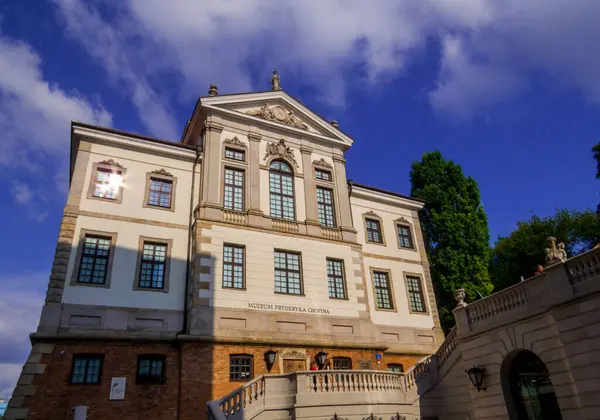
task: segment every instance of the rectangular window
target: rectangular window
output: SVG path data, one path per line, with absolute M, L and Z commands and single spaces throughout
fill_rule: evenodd
M 315 178 L 318 179 L 327 181 L 331 181 L 332 180 L 332 176 L 330 171 L 329 171 L 318 169 L 315 168 Z
M 379 220 L 371 219 L 366 219 L 366 223 L 367 237 L 368 242 L 379 243 L 383 243 L 383 238 L 381 232 L 381 226 Z
M 240 211 L 244 210 L 243 196 L 244 192 L 244 171 L 230 168 L 225 168 L 224 195 L 224 208 L 229 210 Z
M 98 384 L 100 381 L 101 372 L 103 360 L 103 355 L 74 355 L 73 359 L 71 379 L 71 384 Z
M 167 259 L 167 244 L 148 242 L 144 241 L 143 246 L 139 278 L 139 282 L 138 286 L 141 288 L 158 289 L 163 289 L 164 287 L 166 261 Z
M 384 272 L 373 271 L 373 279 L 375 291 L 377 308 L 384 309 L 393 309 L 393 305 L 391 295 L 391 286 L 390 288 L 388 273 Z
M 93 196 L 95 197 L 116 200 L 118 199 L 119 189 L 122 183 L 122 177 L 121 173 L 108 169 L 102 168 L 98 168 L 96 172 Z
M 421 282 L 421 278 L 414 276 L 407 276 L 406 279 L 407 288 L 410 306 L 412 312 L 426 312 L 426 308 L 424 303 L 424 299 Z
M 327 189 L 319 187 L 317 187 L 317 199 L 318 213 L 319 223 L 324 226 L 329 227 L 335 227 L 335 222 L 334 212 L 333 195 L 332 190 Z
M 328 279 L 329 297 L 339 299 L 345 299 L 346 295 L 344 277 L 343 262 L 339 260 L 327 259 L 327 273 Z
M 224 245 L 223 258 L 223 288 L 229 288 L 244 289 L 244 247 L 233 245 Z
M 404 371 L 403 365 L 401 364 L 393 363 L 395 364 L 387 364 L 387 367 L 388 371 L 398 373 L 403 373 Z
M 225 151 L 225 156 L 226 158 L 240 161 L 245 161 L 245 152 L 240 150 L 230 149 L 232 148 L 226 148 Z
M 165 208 L 171 208 L 172 193 L 173 187 L 173 182 L 169 180 L 154 178 L 150 178 L 150 182 L 148 198 L 148 205 Z
M 105 284 L 107 275 L 109 258 L 111 243 L 111 238 L 91 235 L 86 235 L 84 241 L 77 281 L 81 283 L 101 284 Z
M 230 355 L 230 381 L 250 381 L 253 377 L 253 357 L 249 355 Z
M 298 294 L 296 295 L 302 294 L 300 264 L 300 255 L 301 254 L 283 251 L 275 251 L 275 293 Z
M 165 379 L 165 367 L 166 357 L 163 355 L 153 355 L 146 354 L 142 355 L 138 355 L 138 364 L 136 378 L 136 384 L 163 384 Z
M 333 360 L 333 369 L 336 370 L 351 370 L 352 368 L 352 362 L 351 358 L 347 357 L 334 357 Z
M 405 225 L 397 225 L 398 234 L 399 246 L 404 248 L 408 248 L 412 249 L 413 247 L 413 242 L 410 227 Z

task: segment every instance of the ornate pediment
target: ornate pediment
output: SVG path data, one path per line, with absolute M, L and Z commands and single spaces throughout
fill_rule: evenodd
M 247 147 L 245 143 L 239 140 L 240 139 L 236 136 L 232 137 L 234 138 L 228 138 L 224 140 L 224 144 L 225 143 L 232 146 L 245 148 Z
M 364 213 L 364 216 L 367 217 L 372 217 L 380 219 L 380 216 L 376 214 L 376 213 L 371 210 L 372 211 L 370 211 L 366 213 Z
M 169 171 L 168 173 L 165 169 L 161 169 L 159 170 L 155 170 L 151 171 L 151 173 L 161 175 L 173 177 L 173 176 Z
M 266 159 L 272 156 L 277 156 L 283 158 L 283 159 L 293 163 L 297 168 L 298 165 L 295 159 L 294 153 L 292 149 L 288 145 L 287 147 L 283 138 L 277 143 L 269 143 L 266 148 L 266 153 L 264 159 Z
M 321 160 L 317 160 L 313 161 L 313 164 L 319 166 L 325 167 L 328 168 L 332 168 L 332 165 L 326 161 L 325 160 L 324 158 L 319 159 Z
M 123 166 L 112 159 L 107 159 L 109 160 L 104 160 L 99 162 L 100 164 L 104 164 L 113 166 L 121 168 L 123 168 Z
M 257 109 L 251 110 L 244 112 L 248 115 L 279 123 L 296 128 L 308 131 L 309 129 L 308 125 L 297 117 L 292 110 L 287 110 L 283 107 L 279 105 L 270 106 L 267 104 Z
M 410 223 L 407 219 L 403 217 L 399 217 L 399 218 L 395 220 L 395 222 L 399 222 L 398 223 L 410 225 Z

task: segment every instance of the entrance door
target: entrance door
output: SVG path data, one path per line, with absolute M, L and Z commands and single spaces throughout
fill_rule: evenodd
M 527 351 L 522 351 L 515 356 L 511 364 L 508 374 L 510 396 L 515 404 L 516 412 L 511 418 L 516 418 L 519 420 L 561 420 L 562 418 L 560 410 L 548 370 L 542 361 L 538 356 L 531 352 Z
M 284 359 L 283 362 L 283 373 L 289 373 L 291 372 L 307 370 L 306 364 L 306 360 L 304 359 Z

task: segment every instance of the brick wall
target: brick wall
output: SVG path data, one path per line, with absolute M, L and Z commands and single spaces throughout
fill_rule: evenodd
M 33 378 L 34 396 L 25 397 L 23 406 L 29 409 L 29 419 L 60 419 L 71 418 L 71 408 L 76 405 L 85 405 L 89 407 L 88 416 L 90 420 L 116 418 L 123 420 L 147 418 L 176 419 L 178 410 L 182 410 L 180 419 L 190 420 L 205 419 L 207 415 L 206 402 L 222 397 L 243 385 L 244 381 L 229 381 L 229 354 L 248 354 L 253 356 L 254 378 L 267 373 L 264 353 L 271 348 L 281 354 L 283 347 L 273 347 L 249 345 L 230 345 L 203 343 L 180 342 L 172 344 L 91 343 L 85 344 L 57 344 L 51 353 L 42 355 L 41 363 L 46 365 L 44 373 Z M 96 385 L 85 384 L 70 384 L 73 355 L 79 353 L 97 353 L 105 355 L 100 383 Z M 161 385 L 136 385 L 137 355 L 148 353 L 164 354 L 167 358 L 166 383 Z M 354 370 L 359 368 L 359 361 L 370 360 L 374 369 L 378 369 L 374 350 L 316 348 L 305 348 L 311 361 L 319 351 L 325 351 L 330 359 L 337 356 L 351 357 Z M 110 384 L 113 377 L 127 377 L 125 401 L 109 401 Z M 387 363 L 402 363 L 406 370 L 419 360 L 420 356 L 384 355 L 379 370 L 387 370 Z M 270 373 L 280 373 L 280 363 L 277 359 Z
M 97 344 L 91 343 L 84 345 L 71 344 L 67 345 L 57 344 L 51 354 L 44 355 L 42 362 L 47 365 L 42 375 L 36 376 L 32 384 L 36 391 L 34 396 L 26 398 L 24 404 L 29 410 L 28 419 L 37 420 L 68 419 L 72 418 L 71 410 L 74 405 L 85 405 L 89 407 L 88 420 L 103 420 L 108 418 L 129 419 L 154 418 L 171 419 L 177 418 L 179 375 L 179 352 L 178 345 L 159 344 L 131 345 Z M 104 360 L 100 384 L 70 384 L 70 379 L 73 357 L 77 353 L 95 353 L 104 354 Z M 161 385 L 135 385 L 135 378 L 137 367 L 137 355 L 145 353 L 163 354 L 167 356 L 166 373 L 166 383 Z M 123 401 L 109 401 L 111 377 L 123 377 L 127 378 L 125 397 Z

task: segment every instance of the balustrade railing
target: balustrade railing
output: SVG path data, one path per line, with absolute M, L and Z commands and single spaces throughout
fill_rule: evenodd
M 329 239 L 335 240 L 339 240 L 342 238 L 341 231 L 337 229 L 322 227 L 321 226 L 321 231 L 322 237 Z
M 240 224 L 248 224 L 248 216 L 246 213 L 233 211 L 224 210 L 223 213 L 223 220 L 227 222 L 235 223 Z
M 399 373 L 387 372 L 341 370 L 343 371 L 311 371 L 306 382 L 306 388 L 307 392 L 312 393 L 342 392 L 397 392 L 402 391 L 402 377 Z
M 570 284 L 576 284 L 591 279 L 591 278 L 600 274 L 600 252 L 597 250 L 591 250 L 591 251 L 584 253 L 566 261 L 565 264 Z
M 442 367 L 450 356 L 456 347 L 458 343 L 457 332 L 456 328 L 454 327 L 447 336 L 445 340 L 442 344 L 438 350 L 435 355 L 437 362 L 438 368 Z
M 299 231 L 299 227 L 298 223 L 279 219 L 272 219 L 272 228 L 275 230 L 283 231 L 287 232 L 298 233 Z
M 209 408 L 212 413 L 214 418 L 221 418 L 215 411 L 215 405 L 218 405 L 218 409 L 225 419 L 232 417 L 246 409 L 250 405 L 257 402 L 263 402 L 265 395 L 265 376 L 260 376 L 224 397 L 212 403 L 217 403 L 212 405 L 209 404 Z
M 527 306 L 529 302 L 526 286 L 522 283 L 510 287 L 483 299 L 469 304 L 467 308 L 468 319 L 470 324 L 475 324 L 497 315 L 522 307 Z

